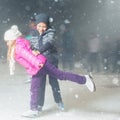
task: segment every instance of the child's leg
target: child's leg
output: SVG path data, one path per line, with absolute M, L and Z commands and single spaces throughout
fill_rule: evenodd
M 61 70 L 60 70 L 53 65 L 48 62 L 47 61 L 44 67 L 47 72 L 47 74 L 51 75 L 52 76 L 57 78 L 58 79 L 63 80 L 67 80 L 75 82 L 81 84 L 85 84 L 86 82 L 86 77 L 84 76 L 80 76 L 80 75 L 69 72 L 65 72 Z
M 45 73 L 44 69 L 41 69 L 41 71 L 35 75 L 33 77 L 32 75 L 31 88 L 30 90 L 31 94 L 31 101 L 30 102 L 31 110 L 38 110 L 39 104 L 39 100 L 38 102 L 39 98 L 39 92 L 41 84 L 40 86 L 41 82 L 41 80 L 43 80 L 44 75 L 45 77 L 46 71 Z

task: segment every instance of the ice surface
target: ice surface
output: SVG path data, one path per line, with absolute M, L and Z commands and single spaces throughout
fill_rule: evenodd
M 60 81 L 61 95 L 62 93 L 63 101 L 65 106 L 65 110 L 64 112 L 60 112 L 57 107 L 56 103 L 54 102 L 50 86 L 47 82 L 46 92 L 45 103 L 43 110 L 39 118 L 32 118 L 29 120 L 34 120 L 32 119 L 39 120 L 120 120 L 120 93 L 119 76 L 114 74 L 110 75 L 111 74 L 101 74 L 95 73 L 97 74 L 94 74 L 97 91 L 94 93 L 89 92 L 87 88 L 84 86 L 79 85 L 71 82 Z M 14 76 L 9 76 L 8 68 L 6 63 L 2 64 L 0 62 L 0 120 L 25 120 L 29 118 L 27 118 L 21 117 L 21 114 L 29 109 L 30 93 L 29 88 L 30 90 L 30 83 L 26 84 L 25 82 L 28 78 L 28 76 L 24 69 L 17 65 L 16 72 Z M 113 81 L 114 78 L 118 80 L 116 86 Z

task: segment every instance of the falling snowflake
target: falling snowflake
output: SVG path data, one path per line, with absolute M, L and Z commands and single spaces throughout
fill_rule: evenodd
M 79 95 L 77 94 L 75 94 L 75 98 L 79 98 Z
M 113 78 L 112 83 L 115 85 L 119 86 L 119 79 L 117 78 Z
M 113 4 L 116 2 L 112 0 L 109 2 L 112 4 Z
M 98 0 L 98 3 L 102 3 L 102 0 Z
M 58 0 L 53 0 L 56 2 L 58 2 Z

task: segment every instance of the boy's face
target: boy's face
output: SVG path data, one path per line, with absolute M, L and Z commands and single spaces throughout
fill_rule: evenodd
M 38 23 L 36 27 L 37 27 L 37 31 L 41 34 L 45 32 L 47 29 L 47 25 L 45 23 L 41 22 L 42 23 Z

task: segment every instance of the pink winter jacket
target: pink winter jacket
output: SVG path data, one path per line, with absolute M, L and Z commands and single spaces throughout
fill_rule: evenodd
M 25 68 L 30 75 L 34 75 L 38 73 L 37 72 L 42 68 L 38 65 L 41 64 L 45 64 L 46 60 L 46 57 L 41 54 L 37 56 L 36 56 L 32 54 L 32 50 L 30 48 L 30 42 L 27 40 L 21 37 L 19 37 L 16 41 L 15 56 L 15 60 Z

